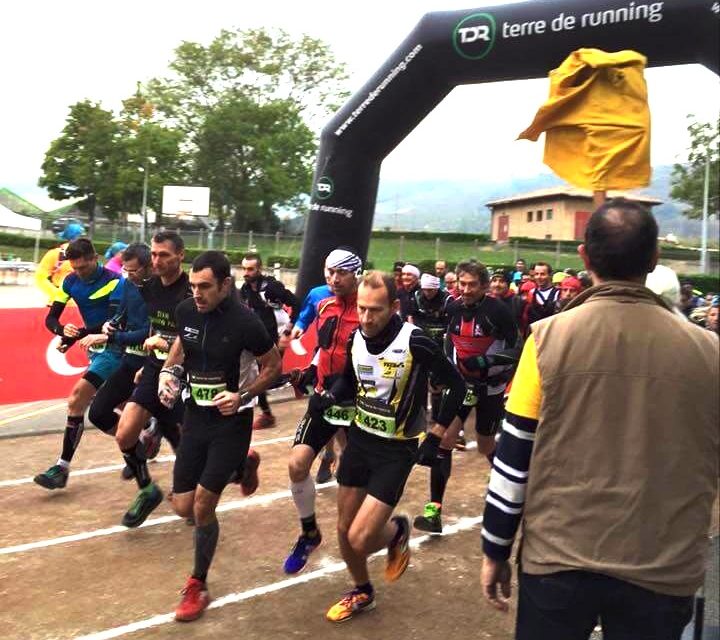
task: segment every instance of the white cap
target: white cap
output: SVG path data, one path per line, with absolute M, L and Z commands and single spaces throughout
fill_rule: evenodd
M 440 282 L 439 278 L 431 274 L 423 273 L 420 280 L 420 285 L 421 289 L 440 289 Z
M 403 274 L 408 273 L 413 275 L 417 278 L 420 278 L 421 274 L 420 270 L 415 266 L 411 264 L 407 264 L 403 266 L 402 271 Z

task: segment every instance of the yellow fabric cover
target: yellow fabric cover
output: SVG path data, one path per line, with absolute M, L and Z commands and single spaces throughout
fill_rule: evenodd
M 61 286 L 64 279 L 72 270 L 70 263 L 67 259 L 60 260 L 60 256 L 67 249 L 68 242 L 49 250 L 39 262 L 35 275 L 35 282 L 39 289 L 44 292 L 48 299 L 48 304 L 52 304 Z
M 575 51 L 557 68 L 550 72 L 550 97 L 538 111 L 532 124 L 518 137 L 535 141 L 542 132 L 546 132 L 544 162 L 560 177 L 575 186 L 596 191 L 642 187 L 649 184 L 651 175 L 650 158 L 650 114 L 647 102 L 647 89 L 643 74 L 647 59 L 643 55 L 630 50 L 608 53 L 601 50 L 588 48 Z

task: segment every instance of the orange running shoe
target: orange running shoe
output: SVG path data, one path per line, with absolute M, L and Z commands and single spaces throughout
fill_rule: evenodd
M 399 579 L 406 570 L 409 563 L 410 555 L 410 548 L 409 544 L 410 534 L 410 522 L 408 516 L 404 515 L 397 515 L 390 520 L 396 523 L 401 529 L 399 537 L 388 545 L 385 571 L 384 575 L 386 582 L 393 582 Z
M 356 614 L 376 608 L 374 594 L 369 594 L 356 588 L 344 595 L 342 599 L 330 608 L 326 614 L 326 619 L 332 622 L 343 622 L 348 620 Z

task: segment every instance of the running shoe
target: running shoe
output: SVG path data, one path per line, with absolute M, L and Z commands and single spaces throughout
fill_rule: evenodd
M 244 496 L 250 496 L 257 490 L 259 483 L 259 479 L 258 470 L 260 462 L 260 456 L 252 447 L 248 452 L 244 467 L 244 469 L 240 483 L 241 491 Z
M 292 550 L 285 561 L 283 569 L 286 574 L 296 574 L 303 570 L 307 563 L 309 555 L 321 544 L 322 538 L 319 530 L 316 536 L 311 538 L 303 534 L 299 536 L 297 541 Z
M 206 583 L 193 577 L 189 577 L 184 588 L 181 590 L 182 599 L 175 611 L 175 620 L 186 622 L 195 620 L 202 616 L 203 613 L 210 603 L 210 599 Z
M 122 470 L 121 472 L 121 476 L 123 480 L 129 480 L 133 478 L 134 477 L 134 473 L 132 469 L 129 465 L 125 465 Z
M 158 505 L 162 502 L 163 498 L 162 492 L 154 482 L 140 490 L 130 507 L 123 517 L 121 522 L 123 526 L 131 528 L 140 526 Z
M 330 455 L 324 454 L 321 460 L 315 479 L 317 484 L 323 484 L 333 479 L 333 468 L 335 460 L 334 455 Z
M 262 412 L 254 421 L 252 427 L 253 430 L 259 430 L 271 428 L 276 426 L 276 420 L 275 416 L 270 413 Z
M 345 594 L 342 599 L 331 607 L 328 611 L 326 615 L 327 620 L 334 622 L 343 622 L 348 620 L 357 614 L 374 609 L 376 605 L 374 594 L 369 594 L 358 589 L 355 589 Z
M 156 418 L 152 417 L 147 427 L 142 432 L 140 438 L 144 446 L 145 454 L 147 460 L 151 460 L 156 458 L 159 452 L 161 445 L 162 435 L 159 431 Z
M 413 524 L 414 527 L 419 530 L 431 533 L 438 534 L 442 533 L 441 507 L 438 503 L 430 502 L 425 505 L 423 515 L 415 517 Z
M 385 571 L 384 575 L 386 582 L 394 582 L 400 578 L 406 570 L 409 563 L 410 555 L 410 548 L 409 544 L 410 536 L 410 522 L 408 516 L 404 515 L 396 515 L 390 521 L 397 523 L 402 530 L 398 539 L 388 545 Z
M 37 484 L 49 490 L 61 489 L 66 487 L 69 475 L 69 471 L 59 465 L 53 465 L 46 471 L 35 476 L 33 480 Z

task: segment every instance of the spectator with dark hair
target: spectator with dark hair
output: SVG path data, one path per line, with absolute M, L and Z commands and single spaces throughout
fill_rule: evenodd
M 300 310 L 300 306 L 296 297 L 280 282 L 271 276 L 262 273 L 263 262 L 259 254 L 252 252 L 246 254 L 242 261 L 244 283 L 240 289 L 240 299 L 257 314 L 282 354 L 289 341 L 289 337 Z M 257 396 L 261 412 L 253 424 L 253 429 L 262 429 L 274 427 L 276 423 L 268 401 L 267 395 L 264 391 Z M 286 305 L 291 310 L 289 315 L 285 309 Z
M 489 295 L 501 301 L 506 305 L 522 334 L 526 333 L 523 325 L 525 302 L 522 296 L 515 294 L 510 288 L 510 278 L 508 272 L 502 269 L 497 269 L 492 272 L 490 279 L 490 284 Z
M 595 284 L 571 301 L 563 312 L 535 323 L 525 344 L 508 402 L 486 500 L 482 534 L 484 557 L 481 579 L 483 595 L 498 609 L 507 610 L 511 579 L 510 555 L 517 528 L 523 522 L 523 538 L 519 561 L 519 600 L 515 636 L 517 640 L 587 639 L 599 618 L 613 637 L 679 640 L 692 615 L 693 594 L 703 584 L 708 532 L 717 491 L 720 413 L 718 403 L 720 349 L 717 337 L 674 315 L 666 302 L 643 285 L 658 261 L 657 224 L 650 213 L 632 202 L 615 198 L 591 215 L 579 253 Z
M 553 285 L 552 279 L 553 275 L 553 270 L 550 264 L 543 262 L 538 262 L 533 266 L 534 274 L 534 280 L 535 286 L 527 292 L 527 305 L 525 315 L 525 324 L 528 326 L 540 319 L 553 315 L 556 310 L 556 304 L 559 297 L 559 289 Z

